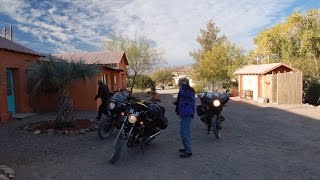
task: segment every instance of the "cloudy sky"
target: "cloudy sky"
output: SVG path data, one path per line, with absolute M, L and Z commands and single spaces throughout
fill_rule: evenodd
M 182 65 L 194 63 L 188 52 L 197 49 L 198 45 L 195 39 L 208 20 L 212 19 L 221 30 L 221 34 L 226 34 L 230 40 L 247 50 L 254 48 L 253 39 L 262 29 L 270 27 L 276 23 L 282 21 L 295 10 L 305 11 L 311 8 L 320 8 L 320 0 L 51 0 L 0 0 L 0 28 L 12 24 L 14 28 L 14 40 L 36 51 L 46 53 L 56 53 L 86 51 L 90 52 L 102 50 L 102 42 L 112 36 L 121 34 L 132 38 L 143 35 L 152 41 L 155 46 L 165 52 L 164 59 L 171 65 Z

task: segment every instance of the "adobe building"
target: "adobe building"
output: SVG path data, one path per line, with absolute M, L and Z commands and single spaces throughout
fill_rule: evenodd
M 96 77 L 84 82 L 85 81 L 78 81 L 74 82 L 71 88 L 70 92 L 70 96 L 73 102 L 75 110 L 84 110 L 97 111 L 97 110 L 101 103 L 100 99 L 93 101 L 93 98 L 97 95 L 98 86 L 97 81 L 102 80 L 104 84 L 106 84 L 111 92 L 113 92 L 126 89 L 126 81 L 127 75 L 126 70 L 128 63 L 126 55 L 123 51 L 119 52 L 111 51 L 103 51 L 99 52 L 85 52 L 79 53 L 59 54 L 53 55 L 56 57 L 71 61 L 72 60 L 77 60 L 81 59 L 87 64 L 97 64 L 101 67 L 101 71 Z M 58 102 L 58 97 L 47 97 L 44 93 L 41 97 L 36 99 L 34 103 L 36 108 L 35 111 L 38 112 L 54 111 Z M 50 103 L 46 102 L 50 101 Z
M 44 57 L 45 55 L 32 50 L 19 44 L 12 41 L 12 26 L 10 29 L 10 37 L 8 40 L 6 30 L 4 27 L 3 33 L 3 37 L 0 36 L 0 122 L 4 122 L 12 118 L 11 117 L 12 113 L 28 113 L 33 112 L 33 108 L 30 105 L 30 98 L 27 94 L 26 90 L 27 86 L 25 79 L 25 69 L 27 64 L 33 62 L 37 60 L 41 57 Z
M 56 111 L 59 97 L 55 94 L 51 94 L 41 93 L 36 96 L 31 95 L 27 93 L 32 87 L 27 87 L 27 83 L 25 75 L 26 66 L 48 55 L 39 53 L 12 41 L 12 28 L 10 28 L 10 39 L 7 39 L 6 29 L 4 28 L 3 33 L 3 37 L 0 36 L 0 123 L 10 120 L 15 113 L 26 113 L 43 112 Z M 111 92 L 126 89 L 126 80 L 127 76 L 126 69 L 128 63 L 126 55 L 124 52 L 120 52 L 102 51 L 103 52 L 82 53 L 62 54 L 54 55 L 67 60 L 75 60 L 82 59 L 88 64 L 98 64 L 101 68 L 101 72 L 94 78 L 88 81 L 78 81 L 74 82 L 71 88 L 70 94 L 75 110 L 85 110 L 96 111 L 101 103 L 99 99 L 95 102 L 93 99 L 97 93 L 98 86 L 97 81 L 102 80 L 107 85 Z

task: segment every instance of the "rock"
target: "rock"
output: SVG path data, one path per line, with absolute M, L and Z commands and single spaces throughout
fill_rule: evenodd
M 265 97 L 259 97 L 258 99 L 258 103 L 269 103 L 269 99 Z
M 47 132 L 50 133 L 54 133 L 54 129 L 48 129 Z
M 42 132 L 39 130 L 37 130 L 32 133 L 36 134 L 40 134 Z
M 154 92 L 150 94 L 152 95 L 151 96 L 150 100 L 152 101 L 161 102 L 160 94 L 155 92 Z
M 66 130 L 65 129 L 64 134 L 68 135 L 70 133 L 68 132 L 70 131 Z
M 80 134 L 86 134 L 88 132 L 83 129 L 81 129 L 80 132 Z
M 13 179 L 14 177 L 14 175 L 12 174 L 7 175 L 9 176 L 9 179 Z
M 0 174 L 0 180 L 9 180 L 9 177 L 6 176 L 2 174 Z
M 14 170 L 9 167 L 5 165 L 0 165 L 0 169 L 1 169 L 3 173 L 4 171 L 5 176 L 6 175 L 10 178 L 14 178 Z

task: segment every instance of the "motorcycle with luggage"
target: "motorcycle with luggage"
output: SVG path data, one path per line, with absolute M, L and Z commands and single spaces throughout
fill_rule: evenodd
M 221 136 L 220 131 L 222 128 L 221 124 L 225 119 L 221 114 L 223 108 L 228 101 L 229 100 L 229 96 L 225 93 L 217 93 L 205 92 L 199 94 L 198 97 L 199 98 L 201 103 L 196 106 L 196 110 L 199 117 L 200 115 L 200 120 L 206 124 L 208 133 L 209 135 L 211 130 L 214 134 L 218 140 Z
M 155 137 L 159 135 L 163 130 L 167 128 L 168 124 L 168 120 L 165 116 L 165 108 L 153 102 L 149 103 L 145 102 L 131 102 L 129 111 L 126 115 L 126 117 L 122 124 L 121 128 L 113 145 L 113 149 L 111 157 L 109 162 L 113 164 L 118 160 L 122 148 L 124 143 L 126 143 L 127 148 L 131 148 L 139 146 L 144 153 L 143 146 L 148 144 L 155 139 Z

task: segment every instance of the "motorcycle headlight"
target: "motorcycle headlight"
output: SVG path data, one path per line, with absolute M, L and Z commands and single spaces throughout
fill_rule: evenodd
M 113 102 L 109 102 L 107 107 L 109 110 L 113 110 L 115 108 L 116 104 Z
M 213 101 L 213 105 L 216 107 L 219 107 L 221 103 L 220 102 L 220 101 L 216 99 L 216 100 Z
M 128 117 L 128 121 L 133 124 L 134 123 L 137 121 L 137 116 L 133 115 L 131 115 Z

